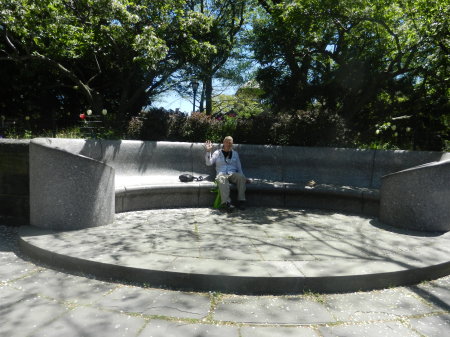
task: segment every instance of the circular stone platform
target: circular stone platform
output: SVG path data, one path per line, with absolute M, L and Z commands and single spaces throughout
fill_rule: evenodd
M 229 214 L 207 208 L 149 210 L 116 214 L 115 222 L 111 225 L 73 231 L 59 232 L 24 225 L 20 229 L 20 244 L 23 251 L 32 258 L 52 266 L 75 272 L 89 273 L 101 278 L 144 283 L 149 286 L 201 291 L 214 291 L 253 294 L 286 294 L 306 291 L 321 292 L 345 292 L 411 284 L 440 277 L 450 273 L 450 233 L 438 234 L 401 230 L 381 224 L 376 218 L 325 211 L 301 209 L 251 208 Z

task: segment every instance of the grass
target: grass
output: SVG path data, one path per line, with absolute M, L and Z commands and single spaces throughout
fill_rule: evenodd
M 325 298 L 326 298 L 324 294 L 316 293 L 310 290 L 305 290 L 303 294 L 304 297 L 308 299 L 310 299 L 316 302 L 321 304 L 325 304 Z

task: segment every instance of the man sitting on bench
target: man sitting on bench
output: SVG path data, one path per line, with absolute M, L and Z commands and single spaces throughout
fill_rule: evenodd
M 219 189 L 221 200 L 221 209 L 227 211 L 231 211 L 236 207 L 231 203 L 230 192 L 230 183 L 236 184 L 238 193 L 238 198 L 237 207 L 240 209 L 244 209 L 245 205 L 246 178 L 243 173 L 238 153 L 232 149 L 233 145 L 233 138 L 230 136 L 224 137 L 222 149 L 217 150 L 212 153 L 213 146 L 211 141 L 206 141 L 205 146 L 206 151 L 205 158 L 206 165 L 209 166 L 216 165 L 216 180 Z

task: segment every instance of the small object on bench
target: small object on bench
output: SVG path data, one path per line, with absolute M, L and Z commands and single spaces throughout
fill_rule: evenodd
M 306 184 L 306 188 L 314 188 L 316 184 L 317 183 L 313 180 L 311 180 Z
M 183 182 L 191 182 L 195 180 L 198 181 L 202 181 L 203 179 L 203 177 L 202 176 L 196 177 L 192 175 L 188 174 L 181 174 L 179 177 L 180 181 Z

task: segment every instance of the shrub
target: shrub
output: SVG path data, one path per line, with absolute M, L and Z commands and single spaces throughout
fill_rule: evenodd
M 167 140 L 168 131 L 169 119 L 170 112 L 164 109 L 157 108 L 153 108 L 143 113 L 143 126 L 141 132 L 141 140 L 152 140 L 154 141 L 159 140 Z
M 160 108 L 153 108 L 149 110 L 141 112 L 139 116 L 134 117 L 129 121 L 127 131 L 127 138 L 131 139 L 148 140 L 183 140 L 182 129 L 186 118 L 185 114 L 165 110 Z
M 267 113 L 262 113 L 262 114 L 251 116 L 246 124 L 246 122 L 242 122 L 244 129 L 243 131 L 247 133 L 247 137 L 245 142 L 251 144 L 276 144 L 270 136 L 270 130 L 274 122 L 275 115 Z M 244 135 L 241 136 L 244 138 Z
M 185 139 L 184 136 L 184 125 L 186 124 L 187 116 L 186 114 L 179 112 L 175 112 L 170 114 L 169 113 L 168 122 L 168 127 L 167 136 L 168 140 L 175 141 L 182 141 Z
M 211 129 L 215 127 L 216 120 L 212 117 L 203 113 L 195 112 L 185 120 L 186 122 L 183 128 L 183 136 L 186 141 L 195 142 L 202 142 L 212 136 Z
M 237 118 L 234 116 L 223 115 L 225 116 L 221 116 L 214 118 L 211 122 L 210 129 L 208 133 L 208 139 L 214 142 L 222 142 L 223 138 L 226 136 L 235 134 L 237 126 Z
M 132 118 L 129 123 L 127 135 L 132 139 L 181 141 L 196 142 L 203 142 L 208 139 L 214 142 L 221 142 L 225 136 L 232 135 L 237 143 L 285 145 L 310 146 L 328 146 L 342 143 L 344 132 L 344 124 L 338 116 L 321 109 L 314 109 L 306 111 L 295 111 L 291 113 L 272 114 L 268 113 L 262 113 L 246 117 L 233 115 L 220 115 L 216 117 L 197 112 L 189 116 L 181 113 L 168 111 L 161 109 L 152 109 L 138 117 Z
M 343 140 L 344 132 L 344 124 L 341 118 L 337 115 L 328 113 L 328 111 L 320 109 L 312 109 L 307 111 L 301 110 L 288 114 L 286 113 L 277 115 L 270 130 L 270 136 L 273 143 L 280 145 L 311 146 L 324 146 L 337 145 Z
M 141 139 L 141 135 L 143 127 L 143 120 L 139 117 L 132 117 L 128 124 L 126 136 L 127 136 L 127 139 L 133 139 L 137 140 Z

